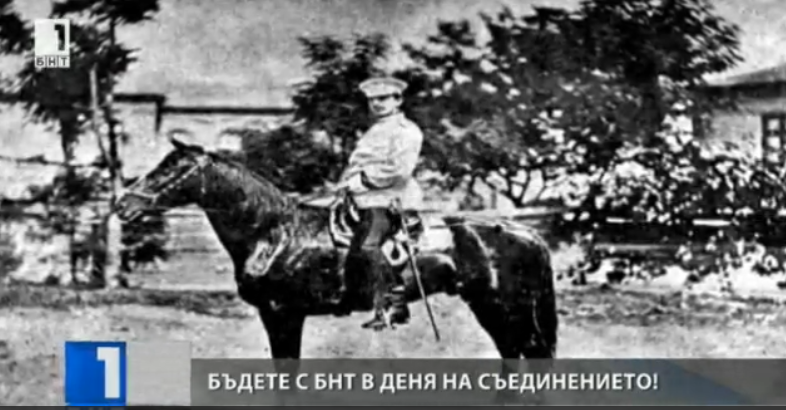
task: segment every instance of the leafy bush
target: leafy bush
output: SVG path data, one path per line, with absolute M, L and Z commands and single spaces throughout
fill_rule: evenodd
M 340 158 L 332 152 L 329 146 L 321 144 L 308 132 L 303 132 L 291 126 L 285 126 L 268 132 L 252 129 L 237 129 L 224 131 L 229 133 L 242 136 L 245 161 L 250 169 L 268 178 L 279 187 L 288 192 L 307 193 L 318 187 L 322 186 L 341 168 Z
M 132 271 L 134 267 L 145 264 L 154 263 L 158 260 L 168 260 L 169 254 L 166 245 L 169 239 L 167 222 L 163 211 L 156 210 L 147 212 L 132 222 L 124 223 L 122 227 L 122 239 L 123 249 L 120 256 L 121 260 L 121 269 L 126 272 Z
M 47 226 L 53 229 L 54 234 L 67 234 L 75 232 L 75 220 L 78 208 L 92 201 L 96 201 L 108 194 L 110 187 L 99 171 L 91 168 L 85 169 L 74 169 L 70 175 L 65 172 L 56 175 L 50 183 L 46 184 L 33 186 L 29 188 L 36 202 L 45 204 Z
M 606 169 L 598 172 L 586 191 L 572 194 L 565 202 L 578 200 L 577 205 L 555 228 L 558 232 L 578 232 L 588 236 L 591 246 L 602 240 L 613 242 L 637 240 L 643 243 L 673 245 L 678 251 L 666 255 L 666 259 L 652 263 L 652 255 L 639 255 L 632 253 L 617 256 L 629 273 L 646 264 L 652 264 L 645 274 L 652 276 L 663 272 L 664 263 L 675 263 L 698 277 L 714 273 L 726 274 L 748 262 L 754 271 L 765 274 L 783 271 L 785 257 L 774 248 L 786 244 L 786 234 L 783 230 L 783 217 L 778 213 L 786 203 L 786 192 L 774 171 L 760 162 L 736 154 L 732 146 L 713 152 L 689 136 L 666 131 L 652 148 L 629 150 Z M 608 218 L 622 218 L 628 221 L 615 231 L 608 223 Z M 714 227 L 697 224 L 697 219 L 713 219 L 719 222 Z M 607 252 L 596 253 L 595 257 L 612 256 Z M 589 264 L 597 266 L 597 260 Z
M 4 231 L 0 230 L 0 278 L 5 277 L 8 273 L 13 271 L 19 267 L 23 262 L 16 251 L 16 244 L 14 243 L 12 235 Z
M 120 254 L 121 264 L 121 269 L 126 272 L 132 271 L 135 266 L 156 262 L 158 260 L 167 260 L 170 255 L 166 247 L 170 238 L 166 219 L 164 215 L 165 210 L 147 210 L 139 217 L 132 221 L 124 222 L 121 228 L 121 240 L 123 247 Z M 135 178 L 125 181 L 126 186 L 135 182 Z
M 65 173 L 57 175 L 49 184 L 34 186 L 30 188 L 36 202 L 44 203 L 46 212 L 45 218 L 46 224 L 56 234 L 77 234 L 71 251 L 76 259 L 90 259 L 97 252 L 103 252 L 89 243 L 93 240 L 78 234 L 80 230 L 77 224 L 82 223 L 79 219 L 79 214 L 92 202 L 105 201 L 110 191 L 107 179 L 95 168 L 75 170 L 69 177 Z M 168 240 L 166 223 L 162 212 L 152 211 L 133 221 L 122 223 L 122 242 L 125 249 L 121 252 L 122 268 L 126 271 L 131 271 L 133 265 L 152 262 L 157 259 L 166 259 L 168 255 L 166 244 Z M 123 182 L 127 185 L 132 184 L 136 179 L 132 178 Z

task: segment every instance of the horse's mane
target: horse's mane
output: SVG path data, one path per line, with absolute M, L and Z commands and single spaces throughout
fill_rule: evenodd
M 251 189 L 246 192 L 251 202 L 256 203 L 286 207 L 291 204 L 291 198 L 273 182 L 271 180 L 268 175 L 262 175 L 267 172 L 260 170 L 252 170 L 246 164 L 227 154 L 215 152 L 212 152 L 208 155 L 214 160 L 216 164 L 223 165 L 224 169 L 223 175 L 240 184 L 245 187 L 255 187 L 258 189 Z
M 302 229 L 307 225 L 318 231 L 323 231 L 327 223 L 328 213 L 324 209 L 304 207 L 300 206 L 296 196 L 288 194 L 271 181 L 269 175 L 262 175 L 268 171 L 250 169 L 246 164 L 230 155 L 223 153 L 211 152 L 209 154 L 216 164 L 220 165 L 222 175 L 244 187 L 247 203 L 258 209 L 273 213 L 297 215 Z M 309 230 L 305 235 L 310 235 L 314 233 Z
M 252 169 L 244 162 L 229 153 L 219 151 L 217 152 L 210 152 L 209 155 L 214 159 L 221 162 L 240 173 L 248 174 L 253 178 L 266 185 L 271 186 L 274 190 L 282 191 L 271 181 L 275 179 L 270 171 L 260 168 Z

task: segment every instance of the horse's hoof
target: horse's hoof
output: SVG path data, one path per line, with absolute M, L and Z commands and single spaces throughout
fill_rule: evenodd
M 387 325 L 383 323 L 367 323 L 360 326 L 365 329 L 370 329 L 377 332 L 381 331 L 386 328 L 387 328 Z
M 405 308 L 391 312 L 389 320 L 392 325 L 404 325 L 408 323 L 410 319 L 410 315 L 409 311 L 405 306 Z
M 376 317 L 371 320 L 362 324 L 361 327 L 365 329 L 371 329 L 375 331 L 380 331 L 384 329 L 388 326 L 383 319 L 379 317 Z
M 334 306 L 333 313 L 335 316 L 340 317 L 350 316 L 352 312 L 352 308 L 345 301 L 339 300 L 332 300 L 328 302 Z

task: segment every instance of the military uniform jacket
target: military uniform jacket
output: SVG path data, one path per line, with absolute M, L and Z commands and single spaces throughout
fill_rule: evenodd
M 346 181 L 359 176 L 365 189 L 353 192 L 355 200 L 359 208 L 388 207 L 396 197 L 400 200 L 403 208 L 409 210 L 419 210 L 423 208 L 423 192 L 413 175 L 422 148 L 423 134 L 419 127 L 402 114 L 398 113 L 381 119 L 359 138 L 355 149 L 349 159 L 347 168 L 342 176 L 341 180 Z

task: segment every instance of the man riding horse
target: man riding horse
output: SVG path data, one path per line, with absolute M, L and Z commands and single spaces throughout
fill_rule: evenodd
M 394 266 L 381 248 L 392 228 L 398 224 L 394 218 L 403 218 L 407 215 L 416 217 L 423 204 L 423 193 L 413 175 L 421 151 L 423 136 L 421 129 L 401 112 L 403 93 L 407 86 L 405 82 L 392 78 L 372 78 L 361 83 L 359 87 L 366 98 L 374 123 L 359 139 L 337 186 L 340 192 L 349 195 L 358 211 L 360 227 L 354 230 L 346 259 L 341 263 L 342 281 L 351 268 L 359 265 L 374 270 L 374 317 L 362 327 L 380 330 L 389 324 L 404 324 L 410 319 L 400 272 L 407 265 Z M 339 298 L 344 297 L 346 287 L 342 285 Z M 410 239 L 416 239 L 420 232 L 415 232 Z M 363 256 L 366 263 L 355 263 Z M 394 202 L 400 205 L 391 209 Z

